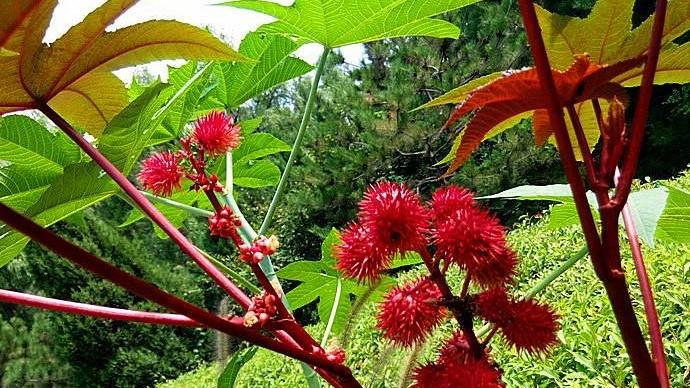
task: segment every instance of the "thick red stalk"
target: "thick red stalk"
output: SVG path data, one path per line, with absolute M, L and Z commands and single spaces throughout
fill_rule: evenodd
M 245 308 L 250 304 L 250 299 L 216 267 L 209 261 L 187 240 L 185 236 L 170 223 L 137 189 L 117 168 L 94 147 L 65 120 L 56 112 L 46 104 L 41 104 L 39 109 L 65 133 L 105 171 L 153 222 L 159 226 L 180 248 L 184 252 L 188 255 L 220 286 L 236 301 Z
M 60 312 L 87 316 L 91 317 L 140 323 L 183 326 L 186 327 L 199 327 L 204 326 L 197 322 L 183 315 L 137 311 L 80 303 L 44 297 L 6 290 L 0 290 L 0 302 L 16 304 Z
M 631 130 L 631 134 L 622 167 L 621 174 L 614 199 L 614 204 L 619 211 L 625 204 L 631 188 L 632 180 L 636 171 L 641 149 L 648 113 L 661 45 L 667 7 L 667 0 L 657 0 L 651 37 L 637 101 Z
M 559 96 L 551 73 L 551 69 L 545 47 L 542 39 L 538 22 L 531 0 L 519 0 L 520 9 L 535 63 L 540 82 L 547 96 L 548 110 L 551 126 L 553 127 L 563 167 L 572 191 L 578 214 L 581 221 L 590 256 L 600 256 L 601 250 L 601 242 L 598 235 L 596 226 L 586 195 L 586 191 L 580 175 L 572 148 L 564 118 Z M 602 279 L 607 276 L 607 269 L 593 259 L 593 265 L 598 276 Z
M 610 199 L 608 195 L 608 190 L 606 186 L 602 186 L 600 181 L 597 176 L 597 172 L 587 139 L 578 114 L 575 108 L 572 104 L 568 104 L 566 108 L 574 130 L 579 149 L 582 155 L 588 180 L 592 189 L 595 193 L 598 202 L 600 206 L 606 204 Z
M 430 274 L 429 278 L 438 288 L 441 293 L 444 304 L 451 312 L 456 320 L 459 324 L 470 347 L 471 352 L 476 359 L 480 359 L 484 354 L 483 347 L 477 337 L 473 327 L 473 315 L 469 308 L 467 308 L 465 300 L 454 295 L 445 277 L 439 269 L 437 263 L 426 248 L 421 248 L 419 252 Z
M 670 384 L 664 348 L 663 339 L 653 293 L 642 253 L 637 230 L 628 203 L 622 208 L 622 215 L 637 276 L 639 283 L 643 301 L 645 313 L 649 331 L 652 352 L 654 356 L 657 374 L 662 388 L 668 388 Z
M 349 369 L 341 365 L 333 364 L 325 358 L 303 350 L 293 344 L 280 342 L 261 335 L 258 331 L 245 327 L 239 322 L 226 320 L 161 290 L 155 286 L 117 268 L 85 250 L 73 244 L 35 223 L 23 215 L 0 203 L 0 219 L 10 227 L 27 236 L 57 254 L 100 277 L 131 291 L 137 295 L 190 318 L 199 323 L 265 348 L 324 369 L 337 375 L 341 380 L 350 384 L 354 380 Z
M 601 212 L 602 235 L 600 240 L 586 196 L 585 188 L 579 173 L 565 123 L 558 93 L 552 75 L 548 57 L 532 1 L 528 0 L 519 0 L 520 9 L 541 85 L 548 99 L 547 105 L 550 121 L 554 131 L 562 163 L 571 188 L 592 260 L 595 271 L 605 287 L 627 351 L 640 386 L 645 387 L 658 387 L 659 384 L 654 367 L 636 318 L 623 273 L 620 269 L 620 253 L 618 245 L 617 215 L 610 212 Z

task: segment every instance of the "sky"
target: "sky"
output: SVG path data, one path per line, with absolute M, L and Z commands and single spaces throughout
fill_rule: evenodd
M 141 1 L 120 17 L 108 30 L 120 28 L 153 19 L 174 19 L 201 27 L 210 26 L 211 30 L 229 39 L 233 48 L 237 49 L 243 37 L 263 24 L 273 21 L 271 17 L 250 11 L 223 6 L 213 6 L 220 0 L 139 0 Z M 90 12 L 106 1 L 102 0 L 60 0 L 44 40 L 49 43 L 53 41 L 63 34 L 73 25 L 79 22 Z M 312 64 L 316 63 L 321 53 L 321 46 L 314 44 L 302 46 L 296 53 L 297 56 Z M 359 64 L 364 55 L 363 45 L 353 45 L 340 49 L 347 63 L 354 64 Z M 167 61 L 155 63 L 145 66 L 153 73 L 167 79 L 167 64 L 178 65 L 180 61 L 173 62 Z M 126 82 L 130 82 L 134 69 L 130 68 L 117 71 L 116 74 Z M 289 0 L 271 0 L 284 5 L 288 5 L 293 2 Z

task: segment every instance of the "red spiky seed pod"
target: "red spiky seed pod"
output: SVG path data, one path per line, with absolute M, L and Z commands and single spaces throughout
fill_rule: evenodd
M 438 188 L 432 195 L 432 198 L 430 202 L 430 211 L 432 222 L 436 224 L 443 222 L 453 213 L 457 210 L 462 209 L 471 209 L 477 207 L 471 191 L 454 185 L 449 186 Z
M 479 209 L 469 208 L 461 208 L 448 215 L 445 221 L 436 224 L 433 233 L 433 238 L 437 248 L 437 254 L 444 259 L 454 263 L 471 273 L 478 275 L 474 281 L 481 281 L 481 284 L 502 284 L 512 276 L 514 269 L 513 257 L 507 256 L 507 250 L 505 238 L 505 230 L 498 220 L 487 212 Z M 498 269 L 486 270 L 495 265 Z
M 220 211 L 213 214 L 209 219 L 209 226 L 211 235 L 231 239 L 236 242 L 241 240 L 236 228 L 242 225 L 238 217 L 236 217 L 230 208 L 226 206 Z
M 384 337 L 400 345 L 410 346 L 424 339 L 438 325 L 445 314 L 445 310 L 434 303 L 442 296 L 437 286 L 426 277 L 395 288 L 388 293 L 379 307 L 378 322 L 377 327 L 383 331 Z
M 530 299 L 515 302 L 511 307 L 513 317 L 509 322 L 505 323 L 500 326 L 505 339 L 519 350 L 523 350 L 529 353 L 536 353 L 543 352 L 558 342 L 557 337 L 557 332 L 559 328 L 558 316 L 548 305 L 540 304 Z
M 212 157 L 223 155 L 228 151 L 237 148 L 241 143 L 240 128 L 234 122 L 234 117 L 223 112 L 214 111 L 198 119 L 195 123 L 191 139 L 196 145 L 208 155 Z
M 477 261 L 472 269 L 468 271 L 472 279 L 478 284 L 484 287 L 489 287 L 500 286 L 510 282 L 516 274 L 517 261 L 517 255 L 509 247 L 505 246 L 492 252 L 488 260 L 483 260 Z
M 390 254 L 417 250 L 425 246 L 429 223 L 429 214 L 418 196 L 403 184 L 388 182 L 381 182 L 370 186 L 359 205 L 359 217 L 362 225 L 369 229 L 371 238 L 378 249 Z
M 341 243 L 335 246 L 334 251 L 334 255 L 337 260 L 337 269 L 347 277 L 356 279 L 361 282 L 372 282 L 379 278 L 382 271 L 388 267 L 391 261 L 391 255 L 386 254 L 381 250 L 377 248 L 371 238 L 369 229 L 357 223 L 350 223 L 343 231 L 341 235 Z
M 145 189 L 150 190 L 156 195 L 168 197 L 172 195 L 173 191 L 181 189 L 181 182 L 185 172 L 179 164 L 180 161 L 175 153 L 166 151 L 164 152 L 156 153 L 150 156 L 141 163 L 141 170 L 137 177 L 139 181 Z
M 500 388 L 504 387 L 500 379 L 501 373 L 494 367 L 484 360 L 463 363 L 455 361 L 432 363 L 427 364 L 415 370 L 413 387 L 418 388 Z
M 415 369 L 413 377 L 414 382 L 412 386 L 416 388 L 434 388 L 439 387 L 441 377 L 444 373 L 443 366 L 439 364 L 435 363 L 427 363 Z
M 439 353 L 439 362 L 442 363 L 464 361 L 471 357 L 469 343 L 464 335 L 461 331 L 456 331 L 450 338 L 445 341 Z
M 497 287 L 485 291 L 477 295 L 474 300 L 474 307 L 476 314 L 484 319 L 501 327 L 508 324 L 514 317 L 513 303 L 508 296 L 505 289 L 501 287 Z

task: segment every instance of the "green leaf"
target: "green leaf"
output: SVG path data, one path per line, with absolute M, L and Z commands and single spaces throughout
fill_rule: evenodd
M 690 193 L 684 190 L 669 186 L 668 189 L 668 196 L 665 209 L 660 218 L 657 226 L 656 237 L 662 240 L 680 242 L 678 243 L 690 244 Z
M 154 206 L 177 228 L 181 227 L 185 220 L 189 217 L 189 213 L 182 209 L 177 208 L 167 204 L 155 202 Z M 180 191 L 174 193 L 169 199 L 186 205 L 193 206 L 198 200 L 202 192 L 192 191 Z M 140 220 L 145 219 L 145 215 L 137 208 L 133 208 L 130 212 L 127 218 L 119 227 L 126 227 Z M 154 229 L 157 236 L 162 239 L 169 239 L 168 235 L 154 223 Z
M 322 245 L 322 257 L 320 261 L 298 261 L 290 264 L 277 273 L 280 278 L 289 280 L 300 281 L 299 285 L 286 294 L 289 303 L 295 309 L 303 307 L 318 300 L 317 310 L 321 321 L 327 323 L 335 306 L 332 330 L 333 333 L 338 333 L 346 326 L 352 306 L 352 296 L 359 297 L 369 290 L 368 286 L 359 284 L 354 280 L 343 278 L 335 268 L 335 260 L 332 255 L 332 246 L 340 242 L 338 231 L 333 228 Z M 338 298 L 338 305 L 334 304 Z
M 416 252 L 406 252 L 402 255 L 396 255 L 388 269 L 394 269 L 406 267 L 416 265 L 423 264 L 424 262 L 423 258 Z
M 260 116 L 255 118 L 245 120 L 238 123 L 240 125 L 241 131 L 242 136 L 247 136 L 255 132 L 259 127 L 262 124 L 264 117 Z
M 259 31 L 289 36 L 305 42 L 319 43 L 329 48 L 335 48 L 348 45 L 404 36 L 426 36 L 438 38 L 458 38 L 460 29 L 451 23 L 431 17 L 474 3 L 478 0 L 384 0 L 380 1 L 360 0 L 337 1 L 329 0 L 296 0 L 292 6 L 283 6 L 272 2 L 260 0 L 237 0 L 223 4 L 233 7 L 257 11 L 275 17 L 277 21 L 261 27 Z
M 292 40 L 285 37 L 254 32 L 247 35 L 242 41 L 239 51 L 242 55 L 256 60 L 256 63 L 227 63 L 219 65 L 220 77 L 220 84 L 218 88 L 218 97 L 226 107 L 237 107 L 252 98 L 282 83 L 305 74 L 314 68 L 300 59 L 289 56 L 300 46 Z
M 655 239 L 685 243 L 690 243 L 690 194 L 685 191 L 672 187 L 664 187 L 637 191 L 630 193 L 628 200 L 628 205 L 640 239 L 652 248 L 655 244 Z M 561 203 L 552 208 L 550 218 L 549 228 L 557 228 L 579 224 L 579 218 L 568 185 L 551 185 L 547 186 L 521 186 L 493 195 L 481 197 L 477 199 L 502 198 L 524 200 L 547 200 Z M 597 203 L 593 193 L 587 192 L 588 200 L 593 210 L 597 210 Z M 598 212 L 594 211 L 594 215 L 598 220 Z M 622 216 L 618 223 L 623 225 Z
M 332 228 L 324 240 L 321 247 L 322 261 L 327 264 L 331 267 L 335 268 L 335 258 L 333 254 L 333 247 L 341 242 L 340 238 L 340 234 L 336 228 Z
M 663 188 L 654 188 L 656 189 L 645 190 L 637 192 L 632 192 L 629 196 L 627 204 L 631 214 L 640 239 L 654 249 L 654 241 L 659 221 L 666 207 L 669 194 L 667 189 Z
M 545 186 L 527 185 L 515 187 L 496 194 L 476 198 L 479 199 L 499 199 L 536 200 L 543 200 L 561 202 L 569 201 L 572 196 L 571 190 L 569 184 L 554 184 Z
M 251 188 L 270 187 L 275 186 L 278 182 L 280 178 L 280 169 L 274 163 L 264 160 L 251 160 L 246 162 L 236 163 L 233 164 L 234 174 L 234 184 L 241 187 Z
M 192 82 L 186 93 L 182 97 L 177 99 L 172 105 L 168 114 L 162 124 L 175 138 L 179 136 L 187 123 L 193 116 L 200 101 L 208 92 L 208 81 L 212 72 L 207 69 L 198 74 L 198 62 L 191 61 L 177 69 L 172 69 L 169 73 L 169 78 L 168 83 L 178 90 L 180 90 L 196 76 L 199 78 Z
M 110 178 L 104 175 L 96 164 L 92 163 L 75 164 L 65 167 L 64 174 L 57 178 L 49 188 L 43 192 L 35 204 L 23 212 L 41 226 L 48 226 L 66 218 L 73 214 L 109 197 L 117 192 L 117 188 Z M 19 253 L 29 240 L 25 237 L 3 226 L 0 231 L 0 267 L 6 264 Z
M 17 202 L 28 197 L 38 198 L 37 193 L 45 189 L 58 177 L 63 173 L 64 166 L 79 161 L 80 157 L 80 150 L 74 145 L 62 134 L 50 132 L 36 121 L 26 116 L 16 115 L 0 118 L 0 200 L 20 211 L 25 210 L 33 202 L 29 201 Z
M 232 388 L 234 385 L 241 368 L 254 357 L 258 349 L 256 346 L 252 346 L 235 352 L 218 378 L 217 387 L 220 388 Z
M 475 79 L 468 82 L 414 109 L 413 111 L 438 106 L 449 104 L 457 104 L 467 99 L 467 98 L 474 90 L 499 78 L 504 74 L 501 72 L 496 72 Z
M 270 134 L 266 133 L 256 133 L 247 135 L 243 138 L 242 142 L 238 148 L 232 153 L 233 159 L 233 163 L 240 163 L 258 159 L 270 155 L 282 152 L 291 151 L 291 146 Z
M 155 84 L 147 89 L 112 120 L 105 128 L 99 140 L 98 149 L 105 156 L 122 172 L 127 175 L 135 165 L 143 149 L 148 143 L 164 116 L 156 116 L 157 112 L 161 109 L 165 102 L 165 98 L 160 95 L 169 86 L 164 84 Z

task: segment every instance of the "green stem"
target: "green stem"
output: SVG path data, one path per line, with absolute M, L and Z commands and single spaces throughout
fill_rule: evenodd
M 233 161 L 232 152 L 228 151 L 226 154 L 226 181 L 225 188 L 227 191 L 227 196 L 233 196 Z
M 222 272 L 229 277 L 234 281 L 243 286 L 252 294 L 257 294 L 261 292 L 259 288 L 250 282 L 237 272 L 233 270 L 211 255 L 197 247 L 197 250 L 211 262 L 215 266 Z
M 326 327 L 324 331 L 320 346 L 323 348 L 326 346 L 335 320 L 338 307 L 342 290 L 342 286 L 341 281 L 338 277 L 337 282 L 337 286 L 335 295 L 334 300 Z
M 170 206 L 187 212 L 192 215 L 201 217 L 206 218 L 210 217 L 214 214 L 209 211 L 192 206 L 181 203 L 176 201 L 161 197 L 156 196 L 147 192 L 140 190 L 140 193 L 153 202 L 162 204 Z
M 321 77 L 325 68 L 327 58 L 330 52 L 330 48 L 325 48 L 319 60 L 314 78 L 311 87 L 299 129 L 290 154 L 282 175 L 266 214 L 259 231 L 259 235 L 265 234 L 270 225 L 279 201 L 282 195 L 294 162 L 301 149 L 302 141 L 308 125 L 311 118 L 311 114 L 315 105 L 317 92 Z
M 523 298 L 524 299 L 529 299 L 533 297 L 545 289 L 549 285 L 557 278 L 562 274 L 575 265 L 576 263 L 587 255 L 588 251 L 586 246 L 582 248 L 561 265 L 550 273 L 537 284 L 527 291 Z
M 258 235 L 264 235 L 269 227 L 278 204 L 283 192 L 293 165 L 296 158 L 300 151 L 304 135 L 310 120 L 312 111 L 315 105 L 317 92 L 321 77 L 325 68 L 326 61 L 330 52 L 330 48 L 325 48 L 319 60 L 305 108 L 300 126 L 290 154 L 282 175 L 259 231 Z M 301 366 L 303 370 L 307 383 L 310 388 L 320 388 L 320 383 L 318 377 L 306 364 L 302 363 Z M 259 264 L 262 270 L 270 280 L 277 279 L 272 263 L 268 256 Z M 289 309 L 286 299 L 284 300 L 285 305 Z

